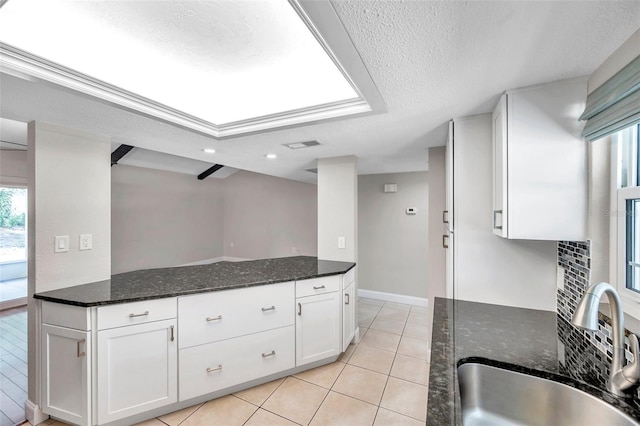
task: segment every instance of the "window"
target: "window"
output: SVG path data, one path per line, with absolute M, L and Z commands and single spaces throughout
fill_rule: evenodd
M 640 125 L 633 125 L 613 135 L 612 156 L 614 162 L 612 171 L 614 179 L 612 191 L 613 206 L 616 233 L 612 243 L 612 275 L 617 283 L 618 292 L 623 299 L 627 299 L 627 305 L 632 301 L 640 302 L 640 150 L 639 141 Z

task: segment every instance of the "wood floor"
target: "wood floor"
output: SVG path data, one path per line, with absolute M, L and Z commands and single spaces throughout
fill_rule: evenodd
M 22 423 L 24 419 L 24 404 L 27 398 L 27 306 L 0 311 L 0 426 L 11 426 Z

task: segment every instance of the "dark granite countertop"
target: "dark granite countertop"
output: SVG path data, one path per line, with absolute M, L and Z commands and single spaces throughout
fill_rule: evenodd
M 594 353 L 589 353 L 588 345 L 580 346 L 580 355 L 588 359 L 575 368 L 568 364 L 576 354 L 570 353 L 568 345 L 574 345 L 580 333 L 574 333 L 572 326 L 554 312 L 526 309 L 488 304 L 436 298 L 434 304 L 427 424 L 435 426 L 462 424 L 460 398 L 457 377 L 457 364 L 473 361 L 537 375 L 577 387 L 616 406 L 640 421 L 640 408 L 633 397 L 622 399 L 614 396 L 605 391 L 602 383 L 595 379 L 593 373 L 581 367 L 591 365 L 598 356 L 593 348 Z
M 356 263 L 321 260 L 315 257 L 298 256 L 292 257 L 236 262 L 224 262 L 202 265 L 152 269 L 135 271 L 114 275 L 108 280 L 34 294 L 34 298 L 54 302 L 85 307 L 113 304 L 168 297 L 254 286 L 342 274 L 354 267 Z

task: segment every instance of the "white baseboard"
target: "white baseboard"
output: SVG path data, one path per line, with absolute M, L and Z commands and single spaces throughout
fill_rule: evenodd
M 423 298 L 398 294 L 375 291 L 370 290 L 358 289 L 358 297 L 362 297 L 367 298 L 392 302 L 399 303 L 407 304 L 424 307 L 428 306 L 428 298 Z
M 28 420 L 31 425 L 35 426 L 49 419 L 49 416 L 42 411 L 39 406 L 35 404 L 28 399 L 25 403 L 25 414 L 26 420 Z
M 177 266 L 192 266 L 209 264 L 216 263 L 224 261 L 234 262 L 243 261 L 253 260 L 253 259 L 225 256 L 221 256 L 221 257 L 206 259 L 179 265 Z

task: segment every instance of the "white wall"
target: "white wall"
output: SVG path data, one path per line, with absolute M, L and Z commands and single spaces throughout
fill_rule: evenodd
M 317 187 L 318 201 L 318 257 L 327 260 L 357 262 L 358 220 L 358 191 L 357 158 L 353 156 L 318 159 L 318 183 Z M 344 249 L 338 248 L 338 237 L 345 237 L 346 244 Z
M 435 148 L 429 148 L 429 170 L 428 174 L 429 186 L 428 209 L 429 207 L 428 230 L 428 259 L 427 282 L 427 297 L 431 302 L 436 297 L 446 297 L 446 250 L 443 246 L 442 241 L 442 236 L 446 234 L 446 226 L 443 222 L 443 212 L 446 208 L 445 167 L 445 147 L 437 147 Z
M 0 185 L 7 186 L 26 186 L 28 177 L 27 158 L 27 150 L 0 150 Z
M 557 243 L 553 241 L 508 240 L 494 235 L 492 231 L 492 143 L 491 114 L 486 114 L 455 120 L 454 165 L 454 195 L 455 259 L 454 292 L 457 299 L 552 311 L 556 311 L 556 267 Z
M 592 283 L 603 282 L 610 282 L 609 267 L 609 253 L 610 217 L 611 155 L 611 137 L 606 137 L 588 144 L 589 191 L 588 239 L 591 240 L 591 266 L 590 279 Z
M 428 224 L 429 210 L 428 205 L 429 191 L 428 172 L 405 173 L 370 175 L 360 175 L 358 181 L 358 224 L 359 228 L 358 255 L 359 289 L 426 298 L 428 294 L 427 284 L 428 270 Z M 397 183 L 397 193 L 384 193 L 383 188 L 386 183 Z M 417 215 L 406 215 L 406 207 L 417 207 Z
M 29 172 L 28 195 L 29 200 L 28 223 L 29 228 L 28 327 L 29 352 L 28 357 L 29 402 L 37 405 L 39 401 L 39 373 L 37 327 L 38 316 L 36 306 L 32 297 L 34 293 L 108 279 L 110 275 L 111 251 L 110 225 L 110 143 L 108 139 L 41 123 L 30 122 L 28 128 L 28 168 Z M 54 239 L 55 235 L 69 235 L 70 251 L 65 253 L 54 253 Z M 78 251 L 80 234 L 93 234 L 93 250 Z
M 239 171 L 224 180 L 224 256 L 231 257 L 255 259 L 301 255 L 315 256 L 317 252 L 317 194 L 316 185 L 245 171 Z
M 135 270 L 179 265 L 223 256 L 223 224 L 224 180 L 211 178 L 200 181 L 194 176 L 145 168 L 122 165 L 116 165 L 111 168 L 112 257 L 111 274 Z
M 640 28 L 603 62 L 589 78 L 588 83 L 588 91 L 591 93 L 633 60 L 640 55 Z

